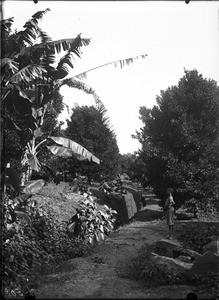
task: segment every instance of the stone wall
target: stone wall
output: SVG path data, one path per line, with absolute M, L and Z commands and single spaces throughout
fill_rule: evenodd
M 136 213 L 141 207 L 141 196 L 139 192 L 138 194 L 138 191 L 131 187 L 127 186 L 125 186 L 125 188 L 127 192 L 126 194 L 116 194 L 104 195 L 98 188 L 92 187 L 90 188 L 90 192 L 96 197 L 98 198 L 97 203 L 101 205 L 105 204 L 117 211 L 118 215 L 116 225 L 116 227 L 127 224 L 129 221 Z

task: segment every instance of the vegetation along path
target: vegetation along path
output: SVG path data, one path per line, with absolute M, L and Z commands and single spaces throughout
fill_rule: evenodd
M 186 299 L 186 295 L 192 291 L 197 292 L 195 287 L 187 285 L 174 285 L 154 287 L 147 288 L 137 281 L 126 278 L 123 274 L 122 270 L 124 270 L 131 258 L 137 256 L 139 250 L 144 246 L 152 244 L 164 237 L 166 237 L 167 231 L 166 225 L 161 208 L 157 204 L 158 200 L 152 195 L 148 195 L 148 204 L 140 210 L 129 224 L 119 228 L 112 233 L 102 244 L 96 246 L 92 254 L 86 257 L 72 259 L 62 263 L 59 271 L 52 274 L 44 276 L 41 280 L 36 295 L 37 299 L 44 298 L 129 298 Z M 198 293 L 199 299 L 206 299 L 207 295 Z

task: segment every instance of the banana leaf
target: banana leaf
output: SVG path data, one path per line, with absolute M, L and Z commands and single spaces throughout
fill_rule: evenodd
M 38 158 L 36 157 L 37 156 L 31 153 L 27 153 L 27 157 L 28 161 L 27 161 L 30 166 L 31 169 L 36 171 L 39 172 L 40 168 L 40 164 Z
M 47 147 L 53 154 L 58 156 L 69 157 L 73 156 L 77 158 L 79 160 L 87 160 L 100 164 L 100 160 L 85 148 L 77 143 L 69 139 L 61 137 L 56 137 L 50 136 L 49 138 L 53 140 L 54 142 L 58 144 L 58 145 L 47 146 Z
M 43 179 L 38 179 L 40 180 L 37 180 L 26 182 L 25 186 L 23 190 L 23 193 L 34 194 L 36 193 L 44 186 L 45 182 Z

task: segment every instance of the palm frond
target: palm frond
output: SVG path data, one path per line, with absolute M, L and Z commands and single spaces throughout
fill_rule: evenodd
M 43 44 L 47 44 L 46 43 L 52 42 L 52 41 L 51 37 L 47 35 L 47 33 L 42 30 L 43 29 L 38 28 L 39 36 L 40 39 Z
M 14 17 L 12 17 L 7 19 L 1 20 L 1 30 L 10 31 L 12 24 L 14 21 Z
M 68 72 L 68 66 L 72 68 L 73 68 L 72 60 L 73 58 L 73 54 L 80 58 L 81 52 L 80 47 L 83 45 L 88 45 L 90 41 L 89 39 L 81 39 L 80 33 L 72 42 L 70 45 L 64 45 L 65 49 L 69 48 L 68 49 L 67 53 L 61 58 L 57 66 L 57 70 L 64 70 L 64 71 Z M 56 51 L 61 51 L 61 44 L 56 44 L 55 49 L 56 47 Z
M 54 142 L 58 144 L 58 145 L 47 146 L 48 149 L 54 154 L 60 156 L 68 157 L 70 156 L 74 156 L 79 160 L 87 160 L 92 161 L 98 164 L 100 164 L 100 160 L 94 155 L 85 148 L 79 144 L 67 138 L 50 136 L 48 137 L 54 141 Z
M 53 54 L 49 54 L 51 53 L 46 52 L 44 56 L 41 58 L 41 62 L 42 66 L 44 66 L 47 70 L 48 68 L 52 70 L 54 68 L 50 66 L 52 65 L 56 62 L 55 55 Z
M 61 81 L 57 84 L 56 89 L 58 88 L 58 90 L 61 86 L 66 85 L 70 87 L 75 88 L 79 90 L 81 90 L 89 94 L 93 95 L 97 110 L 103 115 L 103 121 L 112 132 L 116 132 L 115 131 L 113 127 L 107 114 L 107 110 L 105 106 L 98 95 L 95 91 L 94 89 L 84 82 L 81 81 L 74 78 L 69 78 Z
M 134 57 L 118 60 L 106 63 L 96 67 L 90 69 L 86 71 L 76 75 L 74 77 L 79 79 L 81 80 L 86 79 L 87 75 L 87 73 L 93 71 L 93 70 L 101 68 L 108 65 L 112 64 L 116 67 L 120 66 L 121 68 L 121 69 L 125 66 L 134 63 L 135 60 L 139 59 L 143 59 L 147 57 L 147 54 L 143 54 Z
M 50 11 L 50 9 L 48 7 L 46 10 L 37 12 L 37 13 L 32 16 L 32 19 L 31 19 L 24 24 L 26 25 L 23 26 L 25 29 L 17 33 L 18 43 L 23 44 L 23 42 L 25 42 L 29 45 L 32 46 L 34 42 L 34 41 L 40 33 L 40 29 L 38 26 L 38 22 L 43 16 L 46 12 Z
M 78 56 L 80 57 L 80 53 L 78 49 L 82 46 L 86 46 L 90 43 L 90 39 L 87 39 L 81 38 L 79 44 L 78 39 L 76 38 L 68 38 L 70 39 L 63 39 L 49 42 L 45 43 L 41 43 L 29 46 L 22 49 L 22 52 L 17 54 L 16 57 L 17 58 L 22 55 L 26 55 L 26 54 L 30 55 L 34 55 L 34 52 L 38 50 L 45 50 L 49 51 L 50 54 L 58 54 L 63 51 L 67 51 L 69 50 L 74 53 Z M 76 43 L 75 41 L 77 39 Z
M 18 71 L 19 67 L 18 68 L 18 63 L 13 60 L 14 59 L 8 58 L 5 58 L 1 59 L 1 67 L 4 68 L 5 68 L 5 73 L 10 72 L 13 74 L 14 74 Z
M 17 83 L 24 82 L 24 83 L 32 81 L 39 78 L 42 78 L 43 73 L 46 73 L 46 71 L 43 67 L 38 65 L 33 64 L 25 67 L 18 72 L 13 75 L 10 79 L 10 82 Z
M 81 81 L 74 78 L 68 78 L 63 80 L 59 83 L 58 88 L 59 88 L 64 85 L 66 85 L 73 88 L 84 91 L 85 93 L 93 95 L 95 102 L 99 110 L 100 108 L 104 113 L 106 110 L 106 109 L 103 103 L 100 99 L 100 98 L 97 94 L 93 88 L 84 82 Z
M 33 15 L 32 16 L 32 20 L 38 21 L 38 20 L 42 19 L 42 18 L 44 15 L 45 14 L 49 11 L 51 10 L 48 8 L 47 9 L 43 11 L 39 11 Z
M 86 38 L 81 38 L 81 37 L 80 33 L 76 38 L 69 39 L 65 39 L 49 42 L 51 43 L 47 43 L 47 45 L 52 51 L 52 49 L 56 50 L 57 53 L 60 53 L 62 50 L 72 52 L 78 56 L 80 57 L 80 47 L 89 45 L 89 44 L 91 40 Z
M 34 43 L 34 41 L 37 37 L 37 31 L 35 27 L 31 27 L 33 28 L 26 28 L 25 30 L 21 31 L 18 33 L 17 34 L 17 43 L 21 45 L 25 42 L 29 45 L 32 46 Z
M 73 57 L 71 52 L 68 51 L 66 55 L 61 58 L 57 66 L 57 70 L 61 69 L 68 70 L 68 67 L 66 66 L 71 66 L 69 67 L 73 68 L 73 65 L 71 61 Z

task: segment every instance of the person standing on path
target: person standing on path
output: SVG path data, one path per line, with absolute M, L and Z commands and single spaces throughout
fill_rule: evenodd
M 173 199 L 172 192 L 173 194 L 173 190 L 172 188 L 168 188 L 167 191 L 168 197 L 165 203 L 164 211 L 166 212 L 166 218 L 169 231 L 168 239 L 169 238 L 170 240 L 173 236 L 174 218 L 174 213 L 175 211 L 173 206 L 175 203 Z

